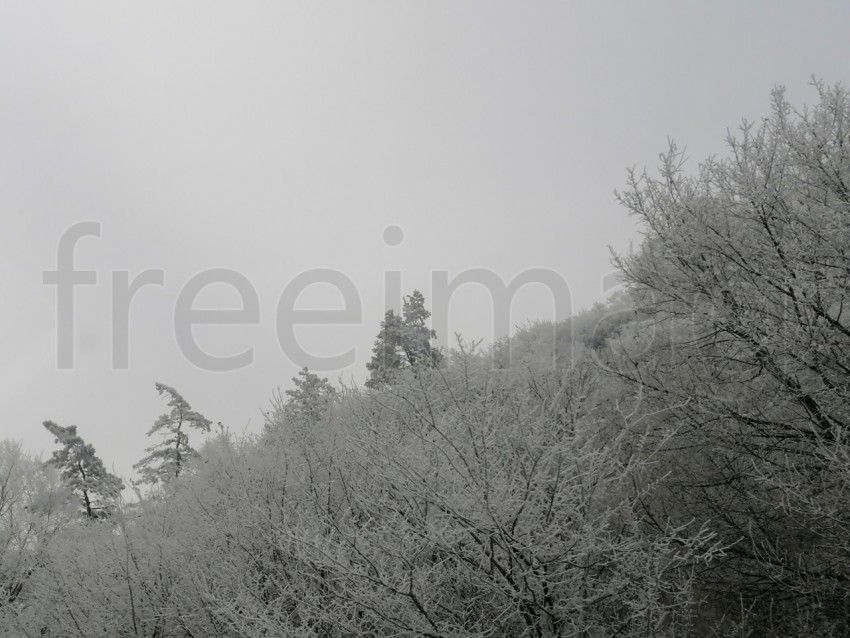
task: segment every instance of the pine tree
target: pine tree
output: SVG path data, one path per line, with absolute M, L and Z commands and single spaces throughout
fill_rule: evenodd
M 47 463 L 57 468 L 72 491 L 79 496 L 83 508 L 82 513 L 91 520 L 107 517 L 115 506 L 115 502 L 124 487 L 123 483 L 118 477 L 107 471 L 101 459 L 96 455 L 94 447 L 86 442 L 79 436 L 75 425 L 62 427 L 51 421 L 44 421 L 43 425 L 55 438 L 55 442 L 63 447 L 53 452 L 52 457 Z
M 404 321 L 391 309 L 386 311 L 385 317 L 380 326 L 380 330 L 373 348 L 373 357 L 366 367 L 370 372 L 370 378 L 366 381 L 366 386 L 375 389 L 379 388 L 387 384 L 393 371 L 401 369 L 403 361 L 400 351 L 401 347 L 401 335 Z
M 285 391 L 285 395 L 289 397 L 285 405 L 286 412 L 293 417 L 315 420 L 321 416 L 337 396 L 337 392 L 327 379 L 312 373 L 305 367 L 299 372 L 298 376 L 291 378 L 296 388 Z
M 443 360 L 439 351 L 432 348 L 431 339 L 436 338 L 436 333 L 427 327 L 426 322 L 431 313 L 424 306 L 424 297 L 417 289 L 412 294 L 404 299 L 403 316 L 396 315 L 393 310 L 387 310 L 373 349 L 373 357 L 366 367 L 370 372 L 370 379 L 365 383 L 367 387 L 376 389 L 389 384 L 395 370 L 423 365 L 436 366 Z
M 147 437 L 159 432 L 166 438 L 158 444 L 145 449 L 149 454 L 133 466 L 142 476 L 141 482 L 155 484 L 161 481 L 166 482 L 178 478 L 187 461 L 198 454 L 189 444 L 188 428 L 194 428 L 203 432 L 210 432 L 211 422 L 199 413 L 192 410 L 188 402 L 173 388 L 157 382 L 155 386 L 161 396 L 165 395 L 169 397 L 168 406 L 172 408 L 168 414 L 161 415 L 147 434 Z
M 403 311 L 404 316 L 402 334 L 402 348 L 410 366 L 414 366 L 421 362 L 430 365 L 436 365 L 440 363 L 442 358 L 439 352 L 431 347 L 431 339 L 436 338 L 436 332 L 427 327 L 426 322 L 431 315 L 430 311 L 426 310 L 424 306 L 424 297 L 418 290 L 414 290 L 412 294 L 404 300 Z

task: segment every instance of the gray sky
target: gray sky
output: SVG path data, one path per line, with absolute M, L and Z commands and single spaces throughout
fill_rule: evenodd
M 603 298 L 603 279 L 611 270 L 607 245 L 623 250 L 639 235 L 611 191 L 624 186 L 627 166 L 654 166 L 669 136 L 687 147 L 693 167 L 708 154 L 721 152 L 727 127 L 767 114 L 770 88 L 783 83 L 793 103 L 813 102 L 812 73 L 830 83 L 848 80 L 850 4 L 843 2 L 551 2 L 87 2 L 65 3 L 5 0 L 0 6 L 0 288 L 5 308 L 0 317 L 0 436 L 21 439 L 33 451 L 53 449 L 42 420 L 76 425 L 106 461 L 126 477 L 150 441 L 143 435 L 166 406 L 154 392 L 155 380 L 174 386 L 203 414 L 236 430 L 258 431 L 274 387 L 285 386 L 303 363 L 287 355 L 276 338 L 279 296 L 295 277 L 324 267 L 342 273 L 353 283 L 363 307 L 362 320 L 350 325 L 297 327 L 298 343 L 316 357 L 357 349 L 355 364 L 323 375 L 361 381 L 383 310 L 386 272 L 401 272 L 403 291 L 419 288 L 430 302 L 434 275 L 484 268 L 507 281 L 531 268 L 550 269 L 569 285 L 573 310 Z M 258 294 L 259 318 L 253 325 L 201 326 L 193 331 L 200 348 L 219 357 L 253 349 L 253 363 L 230 372 L 210 372 L 187 360 L 175 336 L 174 315 L 178 295 L 189 280 L 212 267 L 240 272 Z M 56 269 L 57 243 L 65 230 L 81 220 L 100 223 L 100 236 L 79 239 L 74 256 L 76 269 L 96 271 L 97 284 L 75 287 L 74 369 L 57 370 L 56 285 L 43 285 L 42 272 Z M 112 369 L 113 277 L 126 270 L 131 278 L 148 269 L 162 269 L 165 285 L 142 287 L 131 304 L 128 367 Z M 496 330 L 485 289 L 467 284 L 456 294 L 445 317 L 450 331 L 491 341 Z M 510 323 L 556 316 L 547 287 L 534 283 L 516 294 Z M 345 299 L 330 283 L 316 283 L 298 296 L 298 308 L 339 309 Z M 219 282 L 201 291 L 194 306 L 237 310 L 243 303 L 235 289 Z M 401 227 L 405 239 L 395 247 L 382 240 L 387 226 Z

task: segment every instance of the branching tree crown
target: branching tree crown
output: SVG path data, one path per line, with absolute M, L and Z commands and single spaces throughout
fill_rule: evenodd
M 848 553 L 850 457 L 850 109 L 850 91 L 816 82 L 820 103 L 800 112 L 790 107 L 781 89 L 774 91 L 771 115 L 755 125 L 744 121 L 738 134 L 728 138 L 729 158 L 705 161 L 693 177 L 684 173 L 684 154 L 673 145 L 661 161 L 660 177 L 634 173 L 620 201 L 645 224 L 646 238 L 639 250 L 616 259 L 642 312 L 652 315 L 633 339 L 618 346 L 616 373 L 640 387 L 644 404 L 660 427 L 663 416 L 678 428 L 678 449 L 689 451 L 668 456 L 675 469 L 671 501 L 658 506 L 665 518 L 678 511 L 681 520 L 709 519 L 716 534 L 736 545 L 726 561 L 727 571 L 711 574 L 719 590 L 736 592 L 728 607 L 763 605 L 772 622 L 784 612 L 789 623 L 798 618 L 800 609 L 816 610 L 825 626 L 843 627 L 839 635 L 846 635 Z M 789 631 L 789 635 L 819 635 L 810 625 L 804 633 Z
M 676 349 L 701 362 L 700 387 L 687 389 L 687 398 L 699 392 L 699 405 L 708 406 L 709 414 L 725 413 L 748 427 L 765 427 L 768 435 L 799 438 L 815 434 L 832 438 L 850 426 L 850 370 L 846 364 L 850 355 L 850 131 L 850 94 L 840 86 L 832 90 L 818 83 L 821 103 L 802 113 L 794 113 L 780 89 L 773 93 L 773 113 L 757 129 L 745 121 L 738 138 L 729 137 L 732 158 L 704 163 L 697 177 L 683 175 L 683 154 L 674 147 L 662 158 L 661 179 L 632 175 L 630 187 L 620 200 L 647 225 L 647 240 L 638 252 L 617 260 L 629 283 L 647 307 L 669 326 L 687 326 L 688 336 Z M 768 393 L 771 401 L 757 401 Z M 751 391 L 751 401 L 741 393 Z
M 42 424 L 55 438 L 55 443 L 61 445 L 61 449 L 54 451 L 51 458 L 47 463 L 56 467 L 72 491 L 79 496 L 82 506 L 82 512 L 90 520 L 106 517 L 114 509 L 116 500 L 124 486 L 119 478 L 106 470 L 102 460 L 96 455 L 94 447 L 86 442 L 79 436 L 75 425 L 62 427 L 51 421 L 46 421 Z
M 193 428 L 203 432 L 210 432 L 211 422 L 198 412 L 192 410 L 188 402 L 173 388 L 157 382 L 155 386 L 159 394 L 169 397 L 168 406 L 172 409 L 169 413 L 161 415 L 146 435 L 151 436 L 159 432 L 164 438 L 159 444 L 147 448 L 148 455 L 133 466 L 142 476 L 141 482 L 155 484 L 161 481 L 166 482 L 178 478 L 187 461 L 198 454 L 190 445 L 188 429 Z

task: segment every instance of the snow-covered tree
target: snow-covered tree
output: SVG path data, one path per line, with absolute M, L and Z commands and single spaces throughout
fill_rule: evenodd
M 62 427 L 51 421 L 46 421 L 42 424 L 55 438 L 55 442 L 62 447 L 54 452 L 48 463 L 57 468 L 72 491 L 79 496 L 82 506 L 82 512 L 88 519 L 95 519 L 107 516 L 114 509 L 118 496 L 125 486 L 119 478 L 106 470 L 102 461 L 96 454 L 93 445 L 86 443 L 77 433 L 77 427 L 73 425 Z
M 189 443 L 189 427 L 204 432 L 210 432 L 211 422 L 198 412 L 194 411 L 186 400 L 173 388 L 158 382 L 155 386 L 160 395 L 169 397 L 168 406 L 172 409 L 169 413 L 161 415 L 148 432 L 147 437 L 158 433 L 164 437 L 161 442 L 146 449 L 148 454 L 133 466 L 142 476 L 141 482 L 154 484 L 178 478 L 188 460 L 197 455 L 196 451 Z
M 651 504 L 655 517 L 706 520 L 720 537 L 734 544 L 734 551 L 703 580 L 728 605 L 718 615 L 745 607 L 753 611 L 747 626 L 735 629 L 742 635 L 770 620 L 789 627 L 783 635 L 847 635 L 850 510 L 850 442 L 850 211 L 850 91 L 817 83 L 819 103 L 799 112 L 790 106 L 780 89 L 773 93 L 772 113 L 757 124 L 744 122 L 738 135 L 728 137 L 729 156 L 704 162 L 692 176 L 685 172 L 684 154 L 673 146 L 662 158 L 659 176 L 633 173 L 620 201 L 645 225 L 645 240 L 638 250 L 617 259 L 637 305 L 649 319 L 625 329 L 615 349 L 613 372 L 637 387 L 654 427 L 677 427 L 676 447 L 665 457 L 668 493 Z
M 295 387 L 284 392 L 288 398 L 285 404 L 285 410 L 293 416 L 306 418 L 314 420 L 324 412 L 337 396 L 337 392 L 327 379 L 312 373 L 306 367 L 299 371 L 298 376 L 292 378 Z
M 442 354 L 431 346 L 431 339 L 436 338 L 436 333 L 425 324 L 431 313 L 425 307 L 424 295 L 416 289 L 412 294 L 404 299 L 403 313 L 400 317 L 392 310 L 387 310 L 378 335 L 373 348 L 373 358 L 366 364 L 371 376 L 365 385 L 371 388 L 381 388 L 389 383 L 394 371 L 408 367 L 440 365 Z
M 3 440 L 0 444 L 0 601 L 8 604 L 0 604 L 0 634 L 8 636 L 4 622 L 16 602 L 29 594 L 29 581 L 35 570 L 43 563 L 44 549 L 61 529 L 75 518 L 75 499 L 68 486 L 64 485 L 57 469 L 22 450 L 21 445 L 15 441 Z

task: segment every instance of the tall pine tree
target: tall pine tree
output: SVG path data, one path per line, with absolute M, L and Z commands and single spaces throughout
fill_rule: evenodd
M 107 517 L 115 507 L 117 498 L 124 487 L 123 482 L 118 477 L 107 471 L 101 459 L 96 455 L 94 447 L 86 442 L 79 436 L 75 425 L 62 427 L 51 421 L 46 421 L 42 424 L 55 438 L 55 443 L 62 445 L 61 449 L 54 451 L 51 458 L 47 463 L 57 468 L 68 485 L 80 499 L 84 516 L 92 520 Z
M 402 316 L 396 315 L 393 310 L 387 310 L 374 346 L 372 360 L 366 364 L 371 376 L 366 383 L 367 387 L 377 389 L 389 384 L 395 371 L 424 365 L 431 366 L 439 365 L 442 360 L 440 352 L 432 347 L 430 340 L 437 337 L 435 331 L 428 328 L 426 323 L 431 314 L 425 307 L 424 295 L 415 289 L 412 294 L 404 299 Z
M 160 395 L 169 396 L 168 406 L 172 408 L 169 413 L 161 415 L 146 435 L 151 436 L 158 433 L 165 437 L 160 443 L 146 449 L 147 455 L 133 466 L 142 476 L 141 482 L 155 484 L 161 481 L 165 483 L 177 478 L 184 469 L 187 461 L 197 455 L 196 450 L 189 445 L 188 429 L 193 428 L 203 432 L 210 432 L 211 422 L 198 412 L 192 410 L 188 402 L 173 388 L 157 382 L 155 386 Z

